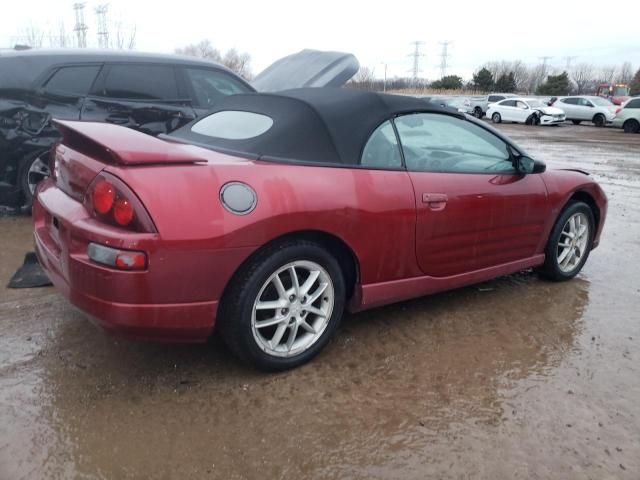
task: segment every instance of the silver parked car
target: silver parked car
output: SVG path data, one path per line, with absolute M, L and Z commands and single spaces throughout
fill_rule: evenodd
M 572 96 L 568 97 L 561 97 L 557 99 L 553 106 L 559 108 L 565 112 L 567 120 L 571 120 L 576 126 L 583 121 L 593 122 L 598 127 L 603 127 L 607 124 L 612 122 L 615 116 L 617 107 L 610 100 L 597 96 Z
M 626 102 L 619 110 L 611 125 L 616 128 L 623 128 L 626 133 L 640 133 L 640 97 L 633 97 Z

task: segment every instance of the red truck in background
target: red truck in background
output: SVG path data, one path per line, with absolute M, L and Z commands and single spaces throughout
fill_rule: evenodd
M 616 105 L 621 105 L 630 98 L 630 87 L 626 84 L 618 84 L 602 83 L 598 85 L 595 95 L 607 98 Z

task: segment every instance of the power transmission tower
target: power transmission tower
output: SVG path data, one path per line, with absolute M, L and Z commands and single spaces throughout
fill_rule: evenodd
M 109 48 L 109 35 L 107 23 L 107 17 L 106 17 L 109 4 L 102 4 L 97 6 L 95 10 L 97 18 L 98 28 L 97 34 L 99 47 L 104 49 Z
M 552 59 L 554 57 L 550 56 L 543 56 L 538 58 L 542 61 L 542 69 L 545 74 L 546 74 L 548 61 Z
M 440 58 L 441 56 L 440 69 L 441 78 L 446 77 L 446 72 L 448 65 L 448 46 L 453 43 L 450 41 L 444 41 L 439 43 L 442 47 Z
M 424 42 L 420 41 L 415 41 L 410 43 L 414 46 L 414 51 L 409 56 L 413 57 L 413 61 L 412 76 L 414 85 L 417 85 L 418 81 L 418 77 L 421 71 L 420 66 L 420 58 L 424 56 L 420 49 Z
M 86 48 L 86 33 L 88 28 L 84 21 L 84 12 L 85 2 L 72 4 L 75 11 L 76 25 L 75 23 L 74 31 L 76 32 L 78 47 L 82 48 Z
M 577 57 L 578 56 L 566 56 L 564 57 L 565 63 L 565 68 L 567 72 L 569 71 L 573 62 Z

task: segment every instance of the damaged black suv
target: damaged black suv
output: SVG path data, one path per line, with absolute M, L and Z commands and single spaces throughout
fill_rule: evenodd
M 52 126 L 51 118 L 107 122 L 128 126 L 154 135 L 171 131 L 203 114 L 225 95 L 255 91 L 251 85 L 223 66 L 207 61 L 172 55 L 159 55 L 112 51 L 61 50 L 0 51 L 0 205 L 29 206 L 36 183 L 49 174 L 48 161 L 49 150 L 58 138 L 57 130 Z

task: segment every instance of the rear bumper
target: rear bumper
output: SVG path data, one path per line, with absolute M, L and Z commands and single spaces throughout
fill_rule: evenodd
M 115 334 L 137 339 L 176 342 L 200 342 L 206 340 L 214 328 L 218 305 L 225 284 L 241 261 L 240 257 L 250 254 L 240 249 L 214 251 L 192 247 L 187 241 L 182 249 L 173 242 L 167 248 L 157 234 L 137 234 L 102 225 L 90 218 L 82 205 L 57 188 L 48 179 L 39 188 L 33 207 L 34 237 L 36 252 L 41 263 L 56 288 L 73 304 L 88 314 L 94 323 Z M 147 251 L 149 265 L 146 271 L 121 271 L 92 262 L 86 254 L 89 241 L 118 248 Z M 218 269 L 207 269 L 216 264 Z

